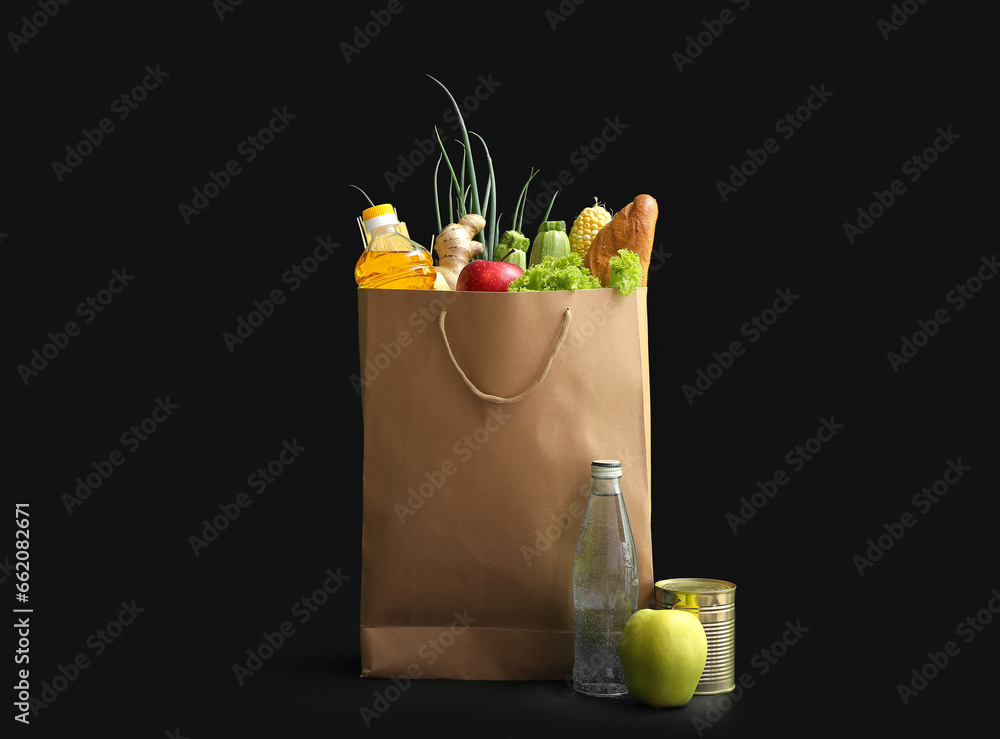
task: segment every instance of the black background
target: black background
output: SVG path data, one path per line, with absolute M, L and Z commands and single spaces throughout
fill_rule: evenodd
M 0 218 L 6 321 L 5 499 L 30 503 L 31 679 L 35 695 L 81 652 L 91 663 L 19 732 L 40 736 L 161 736 L 394 735 L 412 728 L 497 736 L 669 731 L 681 736 L 765 731 L 797 735 L 820 727 L 957 728 L 989 707 L 988 684 L 1000 626 L 955 631 L 967 617 L 990 618 L 995 552 L 997 315 L 1000 281 L 989 281 L 961 308 L 946 297 L 995 255 L 995 5 L 927 2 L 887 37 L 879 25 L 902 7 L 878 3 L 562 3 L 510 6 L 401 2 L 394 16 L 381 4 L 244 3 L 220 15 L 219 4 L 65 4 L 24 43 L 12 39 L 42 5 L 16 0 L 2 10 L 3 196 Z M 739 584 L 737 673 L 754 682 L 736 701 L 697 697 L 683 709 L 651 711 L 631 701 L 584 701 L 561 683 L 414 682 L 367 728 L 363 713 L 392 682 L 358 678 L 362 447 L 355 287 L 350 274 L 361 247 L 355 220 L 367 203 L 351 183 L 396 206 L 414 238 L 429 246 L 433 235 L 432 159 L 398 170 L 436 125 L 451 136 L 447 98 L 425 75 L 440 78 L 460 101 L 480 91 L 466 121 L 492 148 L 502 209 L 509 214 L 529 168 L 541 169 L 529 195 L 568 171 L 553 213 L 569 221 L 596 196 L 616 211 L 641 192 L 656 196 L 660 209 L 649 295 L 653 421 L 654 574 L 727 578 Z M 324 580 L 328 569 L 350 578 L 242 687 L 231 669 Z M 215 542 L 195 555 L 188 540 L 292 439 L 306 449 Z M 844 426 L 737 534 L 726 520 L 825 419 Z M 853 244 L 842 228 L 897 178 L 907 189 Z M 233 158 L 243 170 L 187 224 L 178 208 Z M 222 338 L 278 287 L 287 300 L 233 352 Z M 725 201 L 716 186 L 770 136 L 780 148 Z M 693 403 L 681 391 L 735 340 L 747 350 Z M 52 167 L 106 116 L 115 127 L 62 181 Z M 854 560 L 908 511 L 917 523 L 862 575 Z M 941 308 L 950 318 L 907 363 L 894 368 L 887 357 Z M 787 288 L 799 299 L 752 345 L 740 329 Z M 897 690 L 951 640 L 960 651 L 905 705 Z M 134 453 L 121 434 L 150 415 L 159 397 L 178 407 Z M 125 460 L 86 500 L 66 510 L 77 483 L 117 449 Z M 237 148 L 271 121 L 273 107 L 296 116 L 250 163 Z M 924 514 L 912 499 L 958 460 L 970 470 Z M 123 121 L 110 105 L 142 80 L 148 65 L 168 74 Z M 87 324 L 76 306 L 105 288 L 117 268 L 135 279 Z M 318 237 L 340 245 L 296 291 L 281 276 L 312 254 Z M 733 21 L 680 71 L 674 56 L 727 8 Z M 811 85 L 833 93 L 787 141 L 774 125 L 808 101 Z M 92 638 L 132 600 L 145 611 L 98 656 Z M 915 183 L 901 169 L 938 139 L 940 127 L 958 136 Z M 81 331 L 35 375 L 19 371 L 71 320 Z M 607 117 L 625 125 L 584 170 L 578 151 L 605 131 Z M 809 629 L 771 665 L 762 655 L 785 635 L 787 621 Z M 348 59 L 343 50 L 374 17 L 392 19 Z M 5 601 L 13 604 L 15 574 L 3 570 Z M 16 681 L 12 650 L 5 659 L 4 684 Z M 11 526 L 1 556 L 15 562 Z

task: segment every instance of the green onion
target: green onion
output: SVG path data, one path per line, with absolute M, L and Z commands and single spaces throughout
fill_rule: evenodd
M 478 187 L 476 179 L 476 175 L 468 133 L 464 121 L 461 110 L 451 94 L 443 84 L 432 76 L 426 75 L 442 88 L 450 100 L 457 115 L 460 126 L 462 137 L 462 142 L 465 149 L 465 166 L 468 172 L 473 197 L 472 206 L 476 214 L 482 214 L 478 191 Z
M 456 169 L 448 155 L 437 127 L 433 130 L 441 153 L 434 171 L 434 194 L 438 233 L 446 227 L 441 216 L 438 180 L 441 161 L 445 163 L 450 179 L 446 198 L 449 220 L 452 224 L 471 212 L 480 215 L 487 222 L 482 231 L 474 237 L 484 245 L 480 259 L 493 260 L 501 237 L 499 230 L 500 215 L 497 207 L 498 191 L 493 161 L 488 147 L 482 136 L 467 129 L 461 109 L 445 85 L 430 75 L 426 75 L 444 90 L 456 114 L 460 130 L 459 144 L 463 149 L 461 166 Z M 486 185 L 484 191 L 480 192 L 471 143 L 470 134 L 481 142 L 486 160 Z M 538 171 L 532 167 L 528 178 L 521 190 L 513 216 L 512 230 L 521 232 L 529 184 Z
M 526 194 L 531 180 L 539 172 L 532 168 L 528 178 L 523 187 L 516 205 L 514 217 L 512 224 L 512 229 L 520 233 L 522 231 L 524 202 L 526 201 Z
M 543 222 L 548 221 L 550 213 L 556 197 L 561 191 L 556 191 L 558 192 L 554 193 L 551 199 L 547 210 L 543 219 L 542 218 Z
M 438 173 L 442 159 L 444 155 L 443 152 L 439 157 L 436 164 L 434 172 L 434 178 L 433 182 L 435 211 L 437 229 L 436 233 L 440 233 L 443 229 L 440 215 L 440 211 L 438 199 Z M 433 237 L 430 242 L 432 245 L 434 241 Z
M 376 206 L 375 205 L 369 196 L 359 187 L 355 185 L 351 184 L 350 187 L 353 187 L 362 193 L 372 207 Z
M 485 246 L 488 254 L 485 258 L 489 260 L 493 259 L 498 238 L 497 231 L 497 205 L 495 175 L 492 159 L 485 141 L 479 134 L 473 133 L 483 145 L 486 155 L 489 173 L 488 183 L 484 200 L 488 202 L 487 208 L 490 214 L 486 226 Z
M 474 238 L 484 244 L 482 259 L 492 259 L 495 250 L 497 238 L 496 230 L 496 212 L 497 190 L 492 160 L 484 140 L 479 134 L 472 133 L 483 145 L 486 154 L 488 173 L 486 188 L 481 199 L 478 184 L 469 133 L 465 125 L 461 110 L 452 95 L 442 83 L 430 75 L 426 75 L 445 91 L 457 115 L 461 132 L 461 144 L 463 148 L 463 165 L 457 174 L 452 165 L 436 127 L 435 134 L 444 160 L 451 176 L 448 199 L 450 222 L 456 222 L 470 212 L 480 215 L 486 220 L 487 227 Z M 457 217 L 452 217 L 451 209 L 452 187 L 455 192 Z M 436 186 L 437 170 L 435 170 L 435 199 L 439 225 L 441 221 Z M 470 197 L 472 202 L 466 203 Z

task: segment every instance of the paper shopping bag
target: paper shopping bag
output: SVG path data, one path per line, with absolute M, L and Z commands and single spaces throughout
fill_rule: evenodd
M 575 549 L 590 489 L 590 462 L 613 457 L 624 464 L 621 483 L 638 559 L 640 608 L 653 597 L 650 525 L 650 408 L 645 287 L 626 297 L 611 289 L 515 293 L 358 289 L 364 436 L 361 607 L 362 676 L 508 680 L 564 680 L 572 673 L 574 621 L 572 578 Z

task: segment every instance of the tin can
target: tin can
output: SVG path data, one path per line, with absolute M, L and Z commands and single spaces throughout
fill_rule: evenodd
M 697 615 L 705 630 L 708 644 L 708 653 L 705 668 L 694 694 L 699 695 L 719 694 L 731 691 L 735 688 L 735 595 L 736 585 L 729 581 L 701 578 L 674 578 L 655 582 L 656 607 L 660 609 L 680 609 L 687 610 Z

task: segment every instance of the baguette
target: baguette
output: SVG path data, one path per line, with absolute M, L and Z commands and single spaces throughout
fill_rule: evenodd
M 647 286 L 648 271 L 651 258 L 658 207 L 656 200 L 649 195 L 641 194 L 614 215 L 612 219 L 599 231 L 591 245 L 587 255 L 586 265 L 592 274 L 600 280 L 602 286 L 607 287 L 609 283 L 610 271 L 608 260 L 617 255 L 618 250 L 626 248 L 636 252 L 642 265 L 643 274 L 641 285 Z

